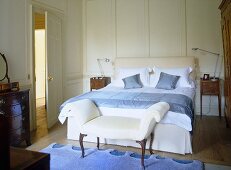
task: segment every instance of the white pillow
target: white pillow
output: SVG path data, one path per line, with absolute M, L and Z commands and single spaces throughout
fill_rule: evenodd
M 115 78 L 112 82 L 111 85 L 120 87 L 124 87 L 124 83 L 123 83 L 122 79 L 126 77 L 138 74 L 140 74 L 140 78 L 142 83 L 144 86 L 148 86 L 149 84 L 149 69 L 147 68 L 118 68 L 117 70 L 116 68 L 115 74 Z
M 153 70 L 154 71 L 154 75 L 152 79 L 150 79 L 150 86 L 152 87 L 156 87 L 157 84 L 159 80 L 160 74 L 162 72 L 173 75 L 180 76 L 180 77 L 176 85 L 176 87 L 187 87 L 194 88 L 193 84 L 190 81 L 190 80 L 189 76 L 192 71 L 192 69 L 191 67 L 179 68 L 164 68 L 154 67 Z

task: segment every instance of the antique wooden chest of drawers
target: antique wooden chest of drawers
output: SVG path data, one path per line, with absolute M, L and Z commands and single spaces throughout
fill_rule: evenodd
M 29 110 L 30 112 L 29 103 L 29 90 L 22 90 L 18 91 L 12 91 L 5 93 L 0 93 L 0 114 L 4 116 L 6 122 L 7 121 L 8 122 L 9 132 L 9 137 L 10 145 L 13 146 L 18 146 L 21 142 L 26 141 L 27 146 L 31 145 L 30 138 L 30 127 Z

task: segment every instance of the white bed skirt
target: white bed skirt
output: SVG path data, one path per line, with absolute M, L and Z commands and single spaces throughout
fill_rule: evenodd
M 154 140 L 152 146 L 153 149 L 156 150 L 182 154 L 192 153 L 191 136 L 189 132 L 189 131 L 175 125 L 169 124 L 162 124 L 160 123 L 155 126 L 154 131 Z M 67 138 L 73 140 L 79 140 L 79 131 L 78 127 L 76 123 L 76 117 L 68 117 L 67 130 Z M 118 145 L 127 146 L 139 147 L 141 146 L 134 141 L 124 140 L 111 140 L 100 139 L 100 143 L 114 144 Z M 84 138 L 84 141 L 91 142 L 96 142 L 96 137 L 92 136 L 88 136 Z M 146 148 L 149 148 L 149 138 L 147 142 Z

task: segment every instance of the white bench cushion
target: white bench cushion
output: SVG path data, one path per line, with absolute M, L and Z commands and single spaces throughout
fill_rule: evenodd
M 82 126 L 81 132 L 84 134 L 89 134 L 99 137 L 107 138 L 112 139 L 136 139 L 139 131 L 140 125 L 140 119 L 131 118 L 115 116 L 100 116 L 88 122 Z

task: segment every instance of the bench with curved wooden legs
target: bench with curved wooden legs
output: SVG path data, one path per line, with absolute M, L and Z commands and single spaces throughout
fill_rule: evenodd
M 101 116 L 98 109 L 92 101 L 87 99 L 83 99 L 85 100 L 80 100 L 76 102 L 74 107 L 78 108 L 76 115 L 78 118 L 77 122 L 80 129 L 79 141 L 82 152 L 82 157 L 84 157 L 83 138 L 88 135 L 95 136 L 97 137 L 97 146 L 99 149 L 99 138 L 133 140 L 140 144 L 142 149 L 141 164 L 144 167 L 144 157 L 147 138 L 151 135 L 151 139 L 150 146 L 149 150 L 152 155 L 152 151 L 153 133 L 153 129 L 156 123 L 159 122 L 164 115 L 170 108 L 169 104 L 165 102 L 160 102 L 155 104 L 148 108 L 141 119 L 133 118 L 129 117 L 115 116 Z
M 146 146 L 147 139 L 144 139 L 140 141 L 135 141 L 141 145 L 142 152 L 141 157 L 141 164 L 144 168 L 144 158 Z M 83 143 L 83 138 L 88 135 L 80 133 L 79 137 L 79 141 L 82 152 L 82 157 L 86 156 L 85 155 Z M 152 133 L 150 134 L 151 138 L 149 148 L 150 155 L 151 154 L 153 154 L 152 148 L 152 144 L 154 136 L 154 134 Z M 97 147 L 99 150 L 99 137 L 97 137 Z

